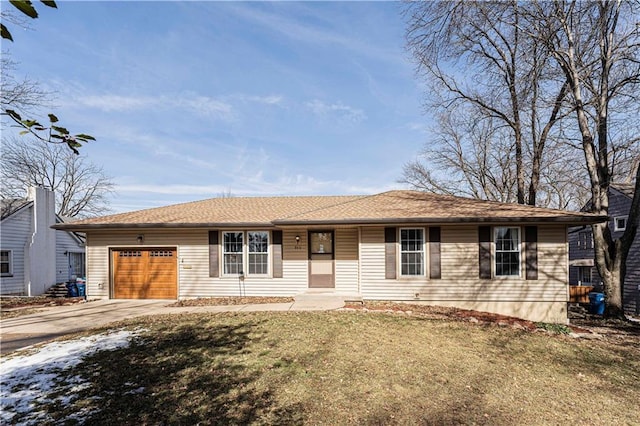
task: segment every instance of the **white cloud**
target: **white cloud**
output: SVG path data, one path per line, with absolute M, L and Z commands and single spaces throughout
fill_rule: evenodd
M 108 94 L 102 95 L 77 96 L 73 102 L 82 106 L 98 109 L 107 112 L 126 112 L 135 110 L 156 109 L 181 109 L 195 114 L 199 116 L 224 120 L 230 120 L 234 119 L 234 110 L 232 105 L 226 102 L 206 96 L 190 94 L 185 94 L 174 96 L 128 96 Z
M 101 96 L 93 95 L 91 96 L 81 97 L 75 100 L 77 102 L 87 107 L 99 109 L 107 112 L 116 111 L 126 111 L 142 109 L 154 104 L 154 100 L 150 97 L 138 97 L 114 95 L 103 95 Z
M 115 191 L 122 194 L 129 193 L 159 194 L 170 195 L 203 195 L 223 193 L 228 189 L 223 185 L 194 185 L 174 184 L 170 185 L 148 184 L 118 184 Z
M 281 105 L 285 98 L 281 95 L 275 95 L 275 94 L 264 96 L 248 95 L 244 94 L 232 95 L 231 98 L 236 99 L 243 102 L 251 102 L 260 104 L 271 105 Z
M 337 116 L 341 119 L 355 123 L 358 123 L 366 119 L 367 117 L 363 110 L 351 107 L 340 102 L 328 104 L 316 99 L 305 104 L 314 114 L 321 116 L 329 116 L 327 115 Z

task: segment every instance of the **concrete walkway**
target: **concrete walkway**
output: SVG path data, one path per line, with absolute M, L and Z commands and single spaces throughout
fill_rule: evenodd
M 103 326 L 114 322 L 145 315 L 155 315 L 189 313 L 222 312 L 247 312 L 270 311 L 278 312 L 293 311 L 323 311 L 337 309 L 344 306 L 344 300 L 338 296 L 319 296 L 296 298 L 295 302 L 284 303 L 216 306 L 169 307 L 175 300 L 101 300 L 65 306 L 59 306 L 42 308 L 38 313 L 7 319 L 0 320 L 0 353 L 4 354 L 21 348 L 69 334 Z

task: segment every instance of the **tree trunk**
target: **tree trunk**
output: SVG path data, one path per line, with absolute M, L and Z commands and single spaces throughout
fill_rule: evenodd
M 593 225 L 593 233 L 595 252 L 596 267 L 602 279 L 606 306 L 605 313 L 606 317 L 624 318 L 622 294 L 623 290 L 625 271 L 625 258 L 621 250 L 621 240 L 613 241 L 611 235 L 607 222 Z

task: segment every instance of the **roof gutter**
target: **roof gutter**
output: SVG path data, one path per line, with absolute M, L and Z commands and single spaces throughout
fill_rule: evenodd
M 190 223 L 136 223 L 132 224 L 120 223 L 108 223 L 102 224 L 98 223 L 86 224 L 62 223 L 55 224 L 51 227 L 59 230 L 86 231 L 104 229 L 175 229 L 216 228 L 234 229 L 241 228 L 272 228 L 280 226 L 316 226 L 339 225 L 372 225 L 418 223 L 458 224 L 463 223 L 467 224 L 480 223 L 553 223 L 569 225 L 578 225 L 598 223 L 608 221 L 608 216 L 592 215 L 579 215 L 570 217 L 561 216 L 555 217 L 501 217 L 481 218 L 475 217 L 445 218 L 403 218 L 362 219 L 316 220 L 275 220 L 271 222 L 257 222 L 220 223 L 214 222 Z
M 444 223 L 449 224 L 464 223 L 468 224 L 475 223 L 556 223 L 570 225 L 590 224 L 604 222 L 610 219 L 606 216 L 597 216 L 562 217 L 497 217 L 483 218 L 471 217 L 449 218 L 412 218 L 400 219 L 396 218 L 376 219 L 355 219 L 333 220 L 276 220 L 272 223 L 278 226 L 309 225 L 348 225 L 346 224 L 361 225 L 397 224 L 410 223 Z
M 103 229 L 149 229 L 153 228 L 172 229 L 197 228 L 230 228 L 234 229 L 241 228 L 273 228 L 274 224 L 270 222 L 258 223 L 217 223 L 212 222 L 208 223 L 134 223 L 130 224 L 124 223 L 108 223 L 104 224 L 96 223 L 86 224 L 60 223 L 52 226 L 52 229 L 72 231 L 85 231 Z

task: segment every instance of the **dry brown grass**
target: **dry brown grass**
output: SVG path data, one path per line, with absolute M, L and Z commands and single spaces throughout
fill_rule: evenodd
M 237 305 L 258 304 L 281 303 L 290 303 L 294 301 L 294 297 L 202 297 L 204 298 L 185 299 L 179 300 L 167 306 L 176 307 L 203 306 L 226 306 Z
M 69 305 L 77 303 L 84 303 L 85 301 L 83 297 L 68 298 L 55 298 L 44 296 L 23 297 L 19 296 L 9 297 L 5 296 L 0 298 L 0 319 L 8 319 L 36 313 L 41 310 L 37 308 L 43 308 L 57 306 Z
M 599 341 L 577 340 L 566 336 L 520 330 L 507 327 L 474 325 L 467 322 L 409 316 L 405 314 L 348 312 L 318 313 L 239 313 L 161 316 L 136 319 L 120 324 L 126 327 L 145 327 L 144 337 L 129 348 L 95 354 L 71 374 L 81 374 L 91 383 L 74 405 L 41 407 L 59 421 L 84 408 L 97 410 L 84 418 L 85 424 L 490 424 L 494 425 L 567 424 L 635 424 L 640 417 L 640 347 Z

